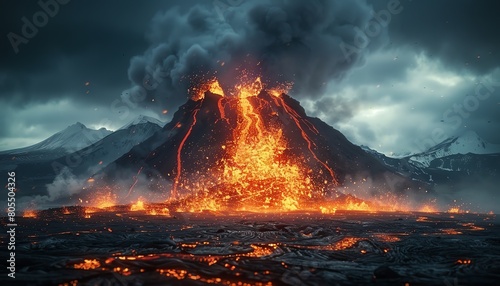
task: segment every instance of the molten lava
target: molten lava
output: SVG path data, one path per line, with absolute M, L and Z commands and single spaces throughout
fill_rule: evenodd
M 301 200 L 311 197 L 312 186 L 311 181 L 299 165 L 288 160 L 284 162 L 277 159 L 288 148 L 282 134 L 282 130 L 269 130 L 265 128 L 258 110 L 252 103 L 263 100 L 256 97 L 262 91 L 262 84 L 259 77 L 253 84 L 237 86 L 238 93 L 238 110 L 239 120 L 233 135 L 235 145 L 228 159 L 224 159 L 222 181 L 233 189 L 233 196 L 223 198 L 229 200 L 236 200 L 241 203 L 240 210 L 257 209 L 262 208 L 266 209 L 293 210 L 299 209 Z M 264 103 L 259 102 L 259 106 Z
M 193 211 L 211 210 L 216 211 L 231 208 L 231 210 L 251 210 L 284 211 L 295 210 L 307 208 L 306 204 L 313 196 L 313 192 L 316 188 L 310 176 L 311 170 L 300 163 L 297 158 L 286 156 L 285 152 L 289 147 L 281 129 L 270 125 L 263 121 L 262 110 L 270 105 L 268 100 L 258 97 L 263 89 L 263 83 L 259 77 L 252 81 L 245 76 L 240 84 L 236 85 L 232 95 L 224 98 L 224 93 L 218 82 L 214 80 L 201 84 L 200 87 L 190 89 L 193 101 L 198 101 L 198 107 L 192 111 L 190 125 L 178 146 L 176 171 L 171 194 L 171 200 L 178 199 L 180 187 L 188 188 L 196 193 L 194 197 L 186 198 L 178 210 Z M 220 119 L 230 123 L 225 111 L 226 105 L 236 110 L 237 117 L 230 142 L 220 147 L 227 154 L 218 165 L 218 169 L 212 171 L 216 175 L 201 183 L 197 180 L 196 185 L 206 187 L 196 190 L 196 187 L 189 187 L 190 183 L 188 179 L 183 178 L 183 166 L 182 155 L 183 149 L 193 129 L 197 123 L 197 115 L 203 103 L 205 91 L 217 94 L 221 96 L 217 103 Z M 314 132 L 318 132 L 314 127 L 303 120 L 288 106 L 278 93 L 287 91 L 289 86 L 270 90 L 278 106 L 282 106 L 296 125 L 301 131 L 301 135 L 313 157 L 328 170 L 332 183 L 337 184 L 334 172 L 327 164 L 318 159 L 313 150 L 313 143 L 303 128 L 310 128 Z M 209 188 L 205 186 L 215 186 Z

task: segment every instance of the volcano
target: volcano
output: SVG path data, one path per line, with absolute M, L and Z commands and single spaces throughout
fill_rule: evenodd
M 98 177 L 109 183 L 131 178 L 130 173 L 123 170 L 136 171 L 129 192 L 136 186 L 139 175 L 147 177 L 148 188 L 170 193 L 169 200 L 176 201 L 176 207 L 185 210 L 202 209 L 271 210 L 291 210 L 306 209 L 322 203 L 326 200 L 342 196 L 343 200 L 354 198 L 353 194 L 367 196 L 378 201 L 408 197 L 408 193 L 419 193 L 425 189 L 425 185 L 410 180 L 384 165 L 357 146 L 348 141 L 341 133 L 317 118 L 309 117 L 298 102 L 286 94 L 286 89 L 266 89 L 259 78 L 250 83 L 238 85 L 231 95 L 226 96 L 216 79 L 194 89 L 195 95 L 175 113 L 171 122 L 165 125 L 163 129 L 107 167 Z

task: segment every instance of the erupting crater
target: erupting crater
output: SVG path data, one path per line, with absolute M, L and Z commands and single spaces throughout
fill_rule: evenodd
M 167 202 L 172 211 L 234 211 L 275 212 L 309 210 L 326 213 L 333 213 L 338 209 L 371 211 L 386 210 L 407 210 L 399 200 L 406 195 L 400 190 L 421 189 L 419 185 L 392 171 L 351 143 L 339 132 L 316 118 L 308 117 L 299 103 L 287 95 L 292 84 L 267 84 L 259 77 L 245 74 L 234 87 L 224 89 L 215 77 L 189 89 L 191 99 L 175 113 L 172 121 L 163 128 L 162 132 L 135 148 L 118 160 L 114 168 L 136 168 L 140 165 L 139 172 L 151 178 L 159 176 L 172 182 L 169 189 L 162 185 L 152 187 L 171 194 Z M 359 194 L 369 196 L 370 200 L 359 198 Z M 398 186 L 389 186 L 388 182 L 396 182 Z M 137 179 L 131 186 L 136 187 Z M 108 174 L 114 170 L 107 169 Z
M 314 144 L 305 129 L 310 127 L 309 132 L 317 132 L 307 120 L 301 120 L 300 116 L 291 109 L 281 97 L 285 90 L 272 89 L 265 94 L 261 80 L 258 76 L 254 81 L 237 85 L 234 94 L 225 97 L 221 87 L 215 79 L 197 89 L 198 93 L 192 99 L 198 101 L 200 107 L 191 112 L 193 117 L 190 127 L 178 147 L 177 158 L 177 171 L 172 190 L 171 199 L 177 199 L 179 188 L 202 189 L 182 201 L 182 208 L 189 210 L 219 210 L 227 208 L 238 210 L 259 210 L 285 211 L 302 209 L 306 201 L 321 194 L 328 184 L 337 184 L 333 170 L 318 158 L 313 150 Z M 212 170 L 214 176 L 196 181 L 196 186 L 188 179 L 181 180 L 182 174 L 182 156 L 183 148 L 197 122 L 197 116 L 205 98 L 205 91 L 221 97 L 216 100 L 220 118 L 215 121 L 228 126 L 230 131 L 229 138 L 219 149 L 224 154 Z M 301 162 L 305 158 L 300 158 L 291 154 L 289 145 L 283 133 L 283 127 L 276 123 L 273 117 L 286 115 L 293 124 L 300 130 L 299 134 L 306 144 L 310 155 L 318 166 L 319 174 L 314 174 L 314 170 Z M 320 187 L 315 182 L 314 177 L 322 177 L 323 169 L 328 172 Z

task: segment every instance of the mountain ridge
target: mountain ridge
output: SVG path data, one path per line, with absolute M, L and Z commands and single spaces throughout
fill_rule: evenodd
M 60 149 L 66 152 L 73 152 L 84 148 L 98 141 L 112 133 L 113 132 L 104 128 L 96 129 L 90 129 L 80 122 L 76 122 L 75 124 L 70 125 L 64 129 L 35 144 L 25 147 L 2 151 L 1 150 L 0 155 L 11 155 L 39 151 L 48 151 Z
M 481 138 L 475 131 L 468 131 L 459 136 L 454 136 L 447 139 L 423 152 L 408 156 L 408 159 L 414 164 L 428 168 L 433 160 L 449 156 L 456 155 L 476 154 L 477 155 L 493 154 L 500 153 L 500 145 L 490 143 Z

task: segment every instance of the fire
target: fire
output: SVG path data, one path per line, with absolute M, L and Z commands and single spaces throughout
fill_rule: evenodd
M 321 213 L 326 214 L 335 214 L 337 209 L 335 208 L 337 207 L 332 207 L 332 208 L 320 206 L 319 208 L 320 208 Z
M 369 211 L 373 209 L 364 201 L 354 201 L 351 199 L 349 199 L 343 207 L 346 210 L 366 211 Z
M 438 209 L 435 207 L 431 205 L 425 205 L 421 207 L 419 211 L 421 212 L 425 212 L 432 213 L 438 212 Z
M 240 99 L 258 96 L 262 89 L 263 88 L 261 78 L 257 77 L 254 82 L 248 83 L 239 84 L 235 87 L 238 93 L 237 96 Z
M 145 210 L 144 203 L 142 200 L 142 198 L 139 198 L 137 202 L 131 205 L 130 211 L 140 211 Z
M 248 89 L 242 89 L 238 104 L 239 112 L 242 122 L 235 131 L 236 145 L 231 157 L 224 162 L 223 181 L 234 188 L 236 195 L 240 197 L 246 208 L 276 208 L 284 210 L 295 210 L 299 208 L 299 202 L 301 198 L 311 197 L 312 186 L 309 178 L 305 177 L 299 166 L 291 162 L 281 164 L 275 158 L 287 148 L 281 130 L 267 131 L 264 127 L 260 116 L 254 108 L 250 100 L 252 95 L 258 94 L 260 81 Z
M 111 192 L 108 192 L 103 195 L 99 197 L 96 198 L 91 204 L 91 205 L 100 209 L 104 209 L 112 207 L 116 205 L 116 195 Z
M 279 97 L 283 94 L 288 94 L 292 88 L 293 87 L 293 83 L 287 83 L 283 84 L 277 84 L 277 86 L 266 90 L 271 95 L 275 97 Z
M 170 211 L 169 212 L 168 208 L 151 208 L 148 212 L 149 215 L 160 216 L 171 216 Z
M 33 210 L 28 210 L 24 211 L 24 212 L 22 216 L 25 218 L 37 218 L 37 212 Z
M 224 92 L 217 79 L 213 78 L 206 82 L 205 82 L 198 86 L 189 89 L 188 91 L 191 95 L 191 99 L 195 101 L 198 101 L 203 99 L 206 91 L 219 95 L 224 98 Z

